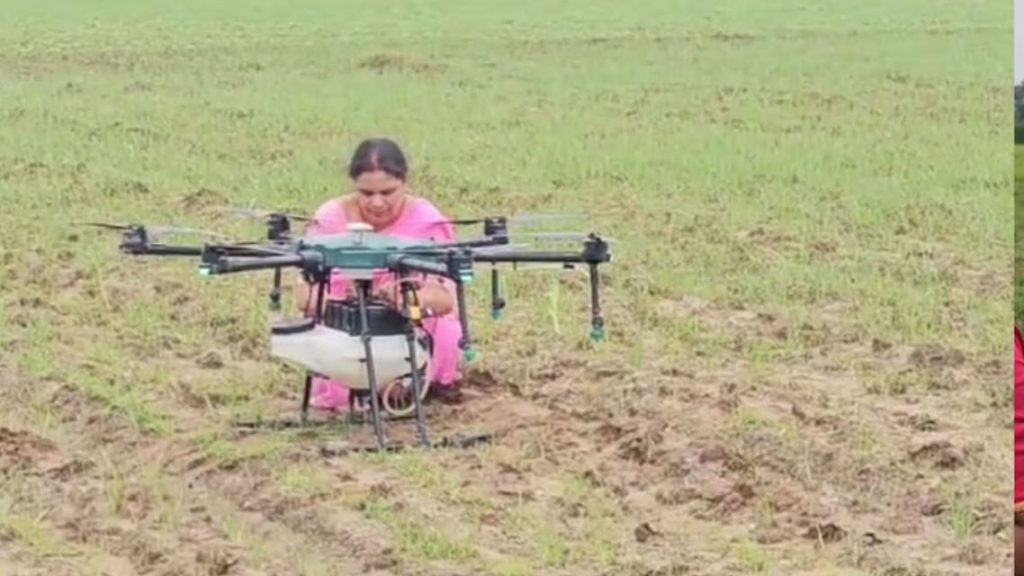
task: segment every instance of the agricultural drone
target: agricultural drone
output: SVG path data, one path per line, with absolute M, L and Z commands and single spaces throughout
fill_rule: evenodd
M 308 219 L 288 214 L 248 209 L 245 214 L 263 219 L 267 227 L 266 240 L 241 242 L 209 241 L 191 247 L 160 242 L 158 233 L 209 233 L 197 230 L 94 223 L 85 224 L 121 230 L 120 251 L 128 255 L 199 257 L 198 272 L 204 277 L 252 271 L 273 271 L 273 286 L 268 297 L 271 310 L 280 310 L 282 268 L 297 269 L 315 294 L 314 307 L 307 314 L 273 321 L 270 330 L 270 356 L 305 368 L 300 425 L 306 425 L 313 379 L 319 376 L 344 382 L 350 389 L 349 419 L 368 409 L 373 426 L 377 451 L 402 448 L 398 443 L 387 443 L 383 427 L 384 416 L 393 419 L 415 415 L 417 444 L 430 446 L 422 406 L 427 392 L 432 343 L 422 324 L 429 313 L 418 301 L 417 283 L 428 277 L 447 279 L 454 286 L 458 320 L 462 331 L 459 347 L 466 362 L 475 357 L 466 305 L 466 285 L 473 281 L 478 263 L 491 266 L 491 316 L 498 318 L 507 304 L 499 289 L 499 265 L 545 264 L 566 267 L 587 266 L 590 280 L 591 339 L 603 340 L 604 330 L 599 289 L 598 266 L 612 261 L 607 239 L 595 234 L 533 233 L 533 237 L 582 242 L 579 250 L 531 251 L 510 243 L 509 224 L 531 219 L 527 217 L 496 217 L 443 221 L 455 225 L 483 224 L 483 237 L 444 243 L 422 240 L 399 239 L 375 233 L 368 225 L 353 222 L 346 233 L 314 236 L 293 236 L 291 221 Z M 398 304 L 391 304 L 374 296 L 373 281 L 382 274 L 392 275 L 401 294 Z M 331 276 L 339 271 L 355 288 L 348 296 L 326 295 Z M 439 443 L 451 446 L 450 439 Z

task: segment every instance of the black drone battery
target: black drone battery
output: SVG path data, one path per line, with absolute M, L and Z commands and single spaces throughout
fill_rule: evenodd
M 358 300 L 353 299 L 345 300 L 328 300 L 325 304 L 323 323 L 327 327 L 343 331 L 353 335 L 361 335 L 363 328 L 360 313 Z M 366 305 L 370 336 L 388 336 L 405 334 L 406 330 L 407 319 L 398 311 L 384 303 L 372 301 Z

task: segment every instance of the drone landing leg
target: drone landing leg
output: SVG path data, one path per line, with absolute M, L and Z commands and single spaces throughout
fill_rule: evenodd
M 463 352 L 463 358 L 467 361 L 472 361 L 476 356 L 476 351 L 472 349 L 472 341 L 470 336 L 465 295 L 465 285 L 460 279 L 455 281 L 456 295 L 456 302 L 462 333 L 462 337 L 459 341 L 459 347 Z
M 307 370 L 305 374 L 303 394 L 300 409 L 300 415 L 298 421 L 291 419 L 272 421 L 257 420 L 253 421 L 241 421 L 234 423 L 234 426 L 245 429 L 277 429 L 304 428 L 310 425 L 309 418 L 309 408 L 310 404 L 313 373 Z M 326 280 L 321 277 L 316 277 L 317 290 L 316 307 L 313 311 L 314 321 L 319 324 L 322 320 L 326 286 Z M 280 282 L 280 268 L 275 268 L 275 292 L 280 296 L 279 288 Z M 271 297 L 271 308 L 273 309 L 276 298 L 272 292 Z M 321 426 L 329 426 L 333 425 L 330 421 L 317 423 Z M 312 293 L 312 286 L 309 292 Z
M 301 422 L 303 425 L 307 423 L 308 417 L 312 384 L 312 378 L 313 380 L 312 372 L 307 371 L 305 375 L 304 389 L 301 410 Z
M 475 435 L 455 435 L 443 438 L 430 444 L 429 448 L 436 449 L 454 448 L 459 449 L 469 449 L 481 444 L 486 444 L 493 440 L 493 434 L 477 434 Z M 368 446 L 338 446 L 326 445 L 319 450 L 322 457 L 329 458 L 343 457 L 350 454 L 380 451 Z M 409 448 L 406 444 L 397 443 L 388 448 L 390 452 L 400 452 Z
M 416 321 L 419 316 L 419 304 L 415 301 L 416 297 L 412 286 L 408 283 L 403 283 L 402 288 L 405 313 L 407 318 L 406 325 L 407 332 L 406 337 L 408 346 L 409 358 L 413 388 L 414 407 L 416 420 L 417 441 L 423 446 L 428 446 L 429 442 L 423 417 L 421 397 L 422 384 L 416 356 Z
M 269 309 L 274 312 L 277 312 L 281 310 L 281 275 L 282 277 L 281 268 L 275 268 L 274 271 L 273 287 L 269 295 Z
M 382 451 L 386 448 L 382 426 L 374 361 L 373 357 L 367 305 L 371 290 L 371 281 L 360 280 L 357 289 L 359 301 L 360 317 L 362 329 L 361 337 L 364 347 L 366 357 L 367 375 L 369 383 L 370 392 L 371 412 L 378 449 Z
M 308 416 L 313 376 L 310 371 L 306 371 L 300 417 L 301 424 L 304 425 L 308 422 Z M 316 308 L 314 312 L 314 321 L 319 324 L 322 320 L 323 314 L 323 308 L 326 286 L 326 281 L 321 278 L 317 284 L 317 293 Z M 279 283 L 280 268 L 275 270 L 275 284 Z
M 491 276 L 492 318 L 496 320 L 500 318 L 506 305 L 505 301 L 501 296 L 499 278 L 499 272 L 497 268 L 492 268 L 491 272 Z
M 598 268 L 597 264 L 592 263 L 589 265 L 590 279 L 592 318 L 592 324 L 591 339 L 595 341 L 600 341 L 604 339 L 605 334 L 599 292 L 599 283 Z

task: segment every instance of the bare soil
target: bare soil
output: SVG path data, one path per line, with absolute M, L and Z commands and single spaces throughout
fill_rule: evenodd
M 389 465 L 358 455 L 326 459 L 321 449 L 338 444 L 338 434 L 232 430 L 220 411 L 238 398 L 201 387 L 214 374 L 231 369 L 254 373 L 268 367 L 257 347 L 238 338 L 225 350 L 183 350 L 150 357 L 173 370 L 180 392 L 152 399 L 148 406 L 169 418 L 173 429 L 164 435 L 141 432 L 109 397 L 104 400 L 63 377 L 8 380 L 0 391 L 8 423 L 0 427 L 0 471 L 15 502 L 0 528 L 3 556 L 15 574 L 75 574 L 85 560 L 96 574 L 300 574 L 473 574 L 478 558 L 537 558 L 538 535 L 522 528 L 519 515 L 555 521 L 547 574 L 673 574 L 751 573 L 782 565 L 785 573 L 815 573 L 815 558 L 877 574 L 975 574 L 1009 561 L 1009 518 L 999 492 L 985 491 L 993 456 L 983 421 L 991 417 L 986 390 L 970 386 L 1004 371 L 940 346 L 906 348 L 831 331 L 828 324 L 795 326 L 758 311 L 726 309 L 695 299 L 662 302 L 662 313 L 732 335 L 737 351 L 759 340 L 799 340 L 802 359 L 781 364 L 651 362 L 636 372 L 605 356 L 564 359 L 543 351 L 490 369 L 468 368 L 461 404 L 430 406 L 432 434 L 494 433 L 490 446 L 423 454 Z M 432 526 L 452 527 L 465 538 L 432 544 L 438 558 L 422 559 L 423 531 Z M 294 387 L 267 398 L 283 414 L 295 411 L 301 379 L 294 377 Z M 852 364 L 863 373 L 895 375 L 890 390 L 865 391 Z M 412 441 L 412 422 L 389 425 L 391 438 Z M 368 425 L 345 434 L 349 443 L 370 443 Z M 750 557 L 736 541 L 780 554 Z M 160 290 L 179 293 L 187 315 L 186 287 L 169 283 Z M 614 555 L 604 565 L 572 554 Z M 576 497 L 567 496 L 566 479 L 579 488 Z

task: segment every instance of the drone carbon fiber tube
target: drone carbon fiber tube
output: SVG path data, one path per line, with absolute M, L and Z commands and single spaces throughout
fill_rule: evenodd
M 322 258 L 321 254 L 314 252 L 302 252 L 295 254 L 289 254 L 277 256 L 240 256 L 218 257 L 211 261 L 203 264 L 199 268 L 210 274 L 220 274 L 273 269 L 288 267 L 296 267 L 303 268 L 318 265 Z
M 203 247 L 176 246 L 160 245 L 150 245 L 130 243 L 122 243 L 121 250 L 128 253 L 136 255 L 178 256 L 201 256 L 203 252 Z
M 444 263 L 433 262 L 402 254 L 396 254 L 388 258 L 389 265 L 402 271 L 415 272 L 438 275 L 446 277 L 451 277 L 449 267 Z
M 520 253 L 512 252 L 505 252 L 494 254 L 473 254 L 473 260 L 478 262 L 495 263 L 574 263 L 579 264 L 591 262 L 593 260 L 587 258 L 585 254 L 580 252 L 524 252 Z
M 122 251 L 135 255 L 176 256 L 203 256 L 209 252 L 223 252 L 225 256 L 254 257 L 265 257 L 280 254 L 264 248 L 244 246 L 234 246 L 230 245 L 222 246 L 215 245 L 199 246 L 188 246 L 156 244 L 148 244 L 132 242 L 124 242 L 119 246 Z

